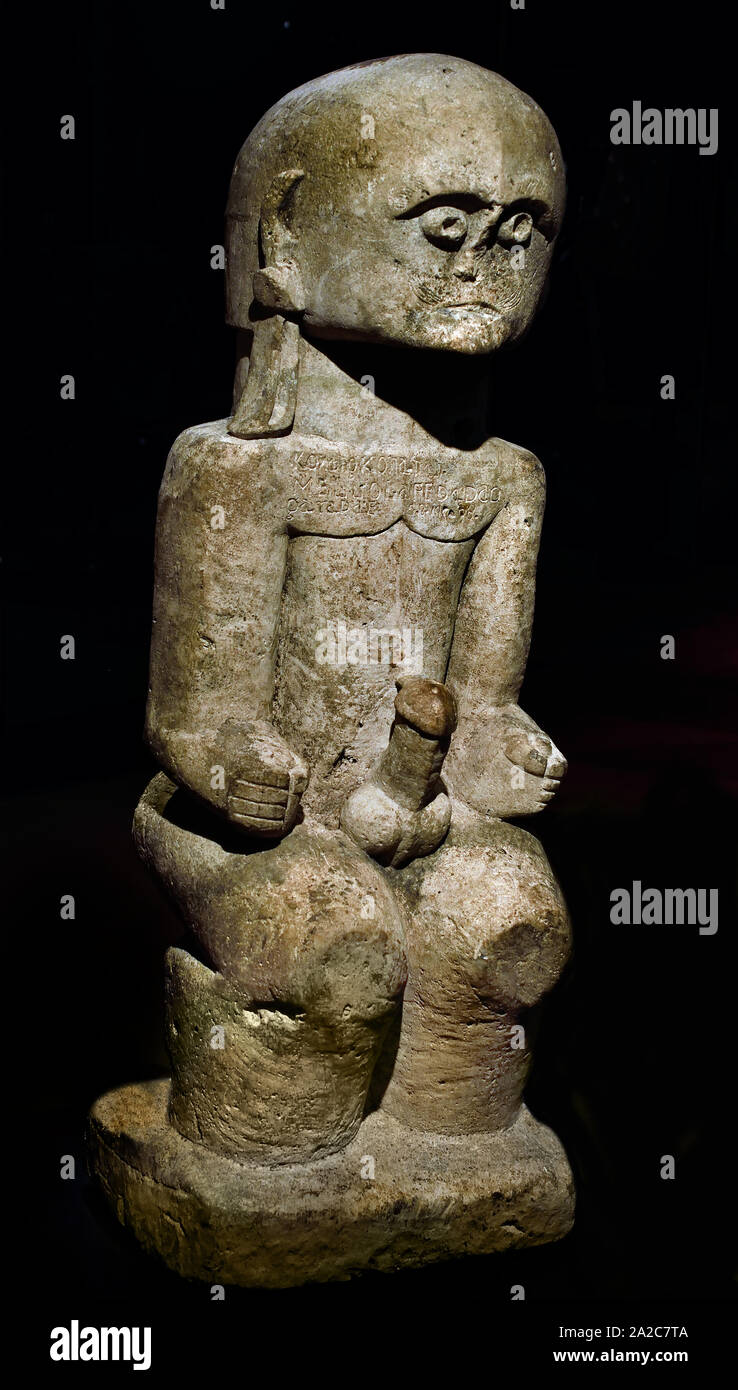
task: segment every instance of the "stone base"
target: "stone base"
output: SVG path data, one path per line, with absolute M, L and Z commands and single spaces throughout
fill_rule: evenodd
M 369 1114 L 353 1141 L 338 1154 L 313 1163 L 270 1168 L 234 1162 L 180 1136 L 167 1121 L 168 1080 L 125 1086 L 100 1098 L 91 1110 L 88 1141 L 92 1168 L 118 1217 L 147 1251 L 155 1252 L 179 1275 L 212 1283 L 285 1288 L 313 1281 L 344 1280 L 366 1269 L 388 1271 L 444 1259 L 551 1242 L 564 1236 L 573 1224 L 574 1192 L 568 1161 L 556 1136 L 523 1108 L 514 1126 L 500 1133 L 450 1137 L 409 1130 L 381 1112 Z

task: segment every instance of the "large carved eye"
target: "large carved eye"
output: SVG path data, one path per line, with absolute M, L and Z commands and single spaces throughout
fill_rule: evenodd
M 519 211 L 512 214 L 499 223 L 497 231 L 497 240 L 504 245 L 509 245 L 514 243 L 525 244 L 530 240 L 533 228 L 533 220 L 529 212 Z
M 463 243 L 468 231 L 468 217 L 461 209 L 451 206 L 431 208 L 420 217 L 420 224 L 426 238 L 432 243 L 446 249 L 456 249 Z

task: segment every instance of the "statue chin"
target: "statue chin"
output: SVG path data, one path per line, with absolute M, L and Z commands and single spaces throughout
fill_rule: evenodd
M 529 1113 L 522 1097 L 531 1060 L 526 1015 L 556 983 L 571 948 L 568 910 L 540 843 L 508 818 L 543 810 L 567 769 L 562 754 L 513 700 L 525 674 L 544 498 L 542 465 L 524 447 L 487 435 L 486 366 L 441 356 L 483 357 L 521 336 L 533 314 L 564 207 L 563 165 L 555 134 L 539 107 L 502 77 L 454 57 L 416 54 L 365 63 L 309 82 L 271 109 L 241 150 L 231 182 L 226 232 L 228 320 L 241 334 L 233 416 L 185 430 L 173 444 L 162 481 L 157 523 L 147 740 L 160 769 L 142 795 L 133 824 L 138 853 L 181 917 L 182 937 L 167 954 L 165 1000 L 171 1079 L 120 1087 L 95 1103 L 89 1129 L 91 1167 L 119 1219 L 183 1278 L 276 1288 L 562 1238 L 573 1223 L 573 1180 L 559 1139 Z M 310 336 L 401 344 L 407 352 L 315 349 Z
M 430 310 L 417 311 L 412 315 L 410 336 L 414 346 L 445 350 L 470 355 L 487 355 L 497 350 L 508 340 L 511 331 L 509 322 L 500 312 L 489 306 L 469 304 L 441 307 Z
M 396 324 L 341 323 L 307 310 L 303 322 L 306 333 L 316 340 L 342 340 L 379 343 L 423 350 L 443 351 L 470 356 L 489 355 L 520 337 L 523 331 L 518 321 L 487 305 L 468 304 L 409 309 Z

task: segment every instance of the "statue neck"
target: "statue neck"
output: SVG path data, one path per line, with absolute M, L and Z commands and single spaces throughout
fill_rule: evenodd
M 300 340 L 299 374 L 293 432 L 305 436 L 316 435 L 366 451 L 409 450 L 431 440 L 452 448 L 476 449 L 490 434 L 486 423 L 489 368 L 488 360 L 448 353 L 405 349 L 383 344 L 307 338 L 303 333 Z M 236 393 L 243 379 L 242 366 L 237 370 Z

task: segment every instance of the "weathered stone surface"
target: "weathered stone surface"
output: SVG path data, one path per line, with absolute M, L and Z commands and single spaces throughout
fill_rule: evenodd
M 173 1074 L 169 1118 L 182 1135 L 230 1157 L 272 1163 L 304 1161 L 340 1149 L 359 1128 L 368 1089 L 389 1019 L 389 1008 L 369 1022 L 351 1015 L 351 1003 L 344 1006 L 346 1017 L 332 1024 L 274 1006 L 247 1006 L 227 988 L 224 978 L 176 947 L 169 952 L 166 993 L 168 1045 Z M 367 956 L 345 957 L 344 966 L 349 991 L 352 979 L 372 966 Z
M 527 1013 L 556 982 L 570 951 L 570 924 L 561 892 L 538 840 L 523 830 L 500 821 L 479 823 L 477 818 L 457 816 L 444 844 L 429 858 L 416 860 L 398 874 L 398 888 L 406 904 L 408 977 L 400 1019 L 392 1028 L 373 1085 L 381 1091 L 381 1108 L 411 1127 L 454 1134 L 503 1129 L 515 1122 L 531 1060 Z
M 348 1278 L 364 1270 L 389 1271 L 432 1261 L 544 1243 L 563 1237 L 571 1226 L 574 1201 L 570 1170 L 558 1139 L 523 1108 L 513 1128 L 489 1134 L 457 1137 L 408 1130 L 381 1111 L 367 1117 L 356 1137 L 339 1153 L 320 1162 L 282 1167 L 262 1167 L 232 1162 L 182 1138 L 167 1120 L 167 1082 L 152 1082 L 122 1088 L 98 1099 L 90 1117 L 89 1142 L 94 1168 L 116 1214 L 144 1246 L 180 1275 L 213 1283 L 276 1287 Z
M 187 1136 L 232 1156 L 281 1163 L 330 1152 L 348 1141 L 360 1124 L 371 1078 L 392 1014 L 397 1012 L 406 973 L 402 909 L 378 869 L 341 832 L 302 824 L 269 851 L 244 852 L 241 844 L 221 845 L 202 829 L 172 782 L 161 773 L 149 785 L 137 809 L 134 832 L 143 857 L 167 888 L 211 963 L 205 964 L 177 947 L 169 952 L 167 976 L 167 1042 L 173 1069 L 171 1121 Z M 212 1029 L 223 1028 L 223 1036 L 213 1038 Z
M 521 1100 L 529 1062 L 528 1013 L 554 984 L 570 950 L 567 910 L 540 844 L 504 819 L 544 810 L 567 767 L 556 745 L 518 705 L 530 638 L 545 485 L 541 463 L 523 448 L 488 433 L 487 357 L 524 336 L 540 303 L 564 206 L 563 162 L 554 131 L 536 103 L 498 75 L 452 57 L 416 54 L 369 62 L 314 80 L 277 103 L 247 139 L 234 170 L 227 212 L 227 318 L 239 330 L 232 416 L 187 430 L 173 443 L 159 497 L 147 740 L 161 767 L 135 812 L 135 842 L 190 929 L 187 947 L 170 952 L 166 994 L 171 1090 L 130 1088 L 99 1103 L 92 1123 L 93 1163 L 113 1201 L 143 1241 L 185 1274 L 272 1285 L 556 1238 L 571 1221 L 570 1174 L 556 1139 L 529 1117 Z M 359 1176 L 362 1153 L 376 1161 L 374 1182 Z

